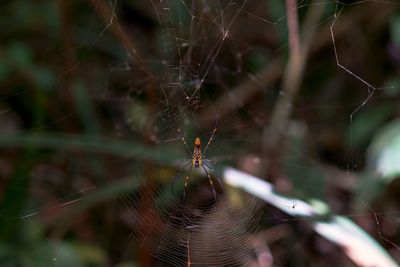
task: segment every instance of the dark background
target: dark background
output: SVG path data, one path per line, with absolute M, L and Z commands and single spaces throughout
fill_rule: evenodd
M 207 156 L 216 160 L 216 175 L 221 176 L 224 166 L 233 166 L 269 181 L 280 194 L 305 200 L 319 199 L 330 206 L 332 213 L 347 215 L 380 243 L 395 259 L 399 260 L 399 222 L 400 125 L 399 118 L 400 75 L 400 15 L 398 2 L 361 1 L 329 2 L 299 1 L 293 11 L 299 16 L 301 67 L 294 70 L 289 67 L 293 52 L 289 41 L 285 0 L 239 2 L 219 1 L 135 1 L 19 0 L 0 3 L 0 266 L 170 266 L 163 263 L 168 257 L 157 253 L 158 259 L 153 259 L 155 245 L 142 244 L 139 224 L 151 221 L 145 211 L 157 209 L 158 192 L 168 192 L 177 171 L 176 163 L 185 156 L 185 147 L 176 140 L 178 127 L 182 128 L 191 151 L 196 136 L 206 143 L 217 120 L 217 133 Z M 276 266 L 355 266 L 340 248 L 312 232 L 306 219 L 289 217 L 270 206 L 263 206 L 257 224 Z M 186 201 L 207 208 L 212 207 L 213 198 L 206 176 L 193 171 Z M 181 200 L 185 173 L 178 180 L 173 194 L 177 203 Z M 335 55 L 330 29 L 335 17 L 334 34 L 338 59 Z M 167 226 L 154 223 L 161 233 Z M 214 217 L 217 226 L 225 217 Z M 271 266 L 254 261 L 252 266 Z M 223 195 L 215 180 L 219 199 Z M 233 199 L 227 188 L 224 194 Z M 185 251 L 180 259 L 186 263 Z M 213 246 L 211 237 L 206 245 Z

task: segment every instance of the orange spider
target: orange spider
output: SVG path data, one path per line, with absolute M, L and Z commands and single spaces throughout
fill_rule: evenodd
M 214 137 L 216 130 L 217 122 L 209 140 L 205 148 L 203 153 L 200 148 L 201 142 L 199 137 L 195 138 L 194 145 L 193 153 L 191 153 L 186 141 L 180 128 L 177 129 L 180 136 L 179 139 L 183 142 L 190 157 L 189 159 L 185 159 L 181 160 L 178 164 L 178 172 L 174 179 L 172 189 L 173 190 L 176 181 L 180 174 L 186 167 L 190 166 L 188 173 L 186 177 L 185 186 L 183 196 L 183 200 L 185 200 L 186 190 L 189 180 L 190 173 L 193 168 L 198 168 L 202 167 L 206 173 L 213 191 L 214 197 L 215 202 L 216 200 L 216 194 L 215 190 L 211 176 L 207 170 L 206 167 L 210 169 L 211 172 L 214 172 L 214 169 L 208 164 L 215 163 L 209 159 L 205 158 L 205 154 L 208 148 Z M 180 164 L 187 161 L 191 161 L 181 167 L 179 167 Z M 222 189 L 222 183 L 220 179 L 216 176 L 215 177 L 219 182 Z

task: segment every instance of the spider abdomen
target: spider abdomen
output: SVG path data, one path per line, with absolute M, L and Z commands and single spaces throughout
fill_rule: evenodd
M 199 168 L 202 163 L 202 156 L 201 149 L 196 145 L 193 152 L 193 158 L 192 163 L 193 167 L 198 168 Z M 200 142 L 201 141 L 198 141 L 198 145 Z M 197 137 L 196 141 L 198 139 Z
M 202 160 L 200 159 L 193 159 L 192 163 L 193 165 L 193 167 L 198 168 L 199 168 L 202 163 Z

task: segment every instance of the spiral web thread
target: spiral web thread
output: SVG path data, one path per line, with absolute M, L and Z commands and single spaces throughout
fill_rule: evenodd
M 141 245 L 145 246 L 152 254 L 156 258 L 163 262 L 176 266 L 246 266 L 252 261 L 252 257 L 256 254 L 256 239 L 255 234 L 260 216 L 261 202 L 246 194 L 241 194 L 239 198 L 240 204 L 235 205 L 234 202 L 220 195 L 216 204 L 203 206 L 185 203 L 167 193 L 159 191 L 156 187 L 148 184 L 144 194 L 137 198 L 126 196 L 122 198 L 127 207 L 126 214 L 133 222 L 133 233 L 138 239 Z

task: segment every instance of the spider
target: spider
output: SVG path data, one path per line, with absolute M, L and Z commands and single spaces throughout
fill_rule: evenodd
M 206 167 L 212 172 L 215 170 L 208 164 L 215 163 L 215 162 L 205 157 L 205 154 L 214 137 L 216 131 L 217 122 L 210 137 L 210 138 L 207 144 L 204 149 L 204 152 L 202 152 L 200 147 L 201 145 L 201 141 L 199 137 L 195 138 L 194 145 L 193 153 L 191 152 L 187 143 L 180 128 L 177 129 L 179 135 L 179 139 L 182 141 L 186 148 L 188 154 L 189 154 L 190 158 L 186 158 L 182 160 L 178 163 L 178 172 L 175 177 L 173 183 L 172 192 L 176 181 L 182 171 L 190 165 L 190 166 L 185 182 L 185 186 L 183 196 L 183 200 L 185 200 L 186 190 L 189 180 L 189 178 L 192 168 L 198 168 L 202 167 L 207 175 L 208 178 L 213 191 L 214 199 L 216 202 L 216 193 L 211 176 L 207 170 Z M 222 189 L 223 187 L 221 180 L 216 176 L 215 176 L 219 182 Z M 190 161 L 180 168 L 179 165 L 188 161 Z

